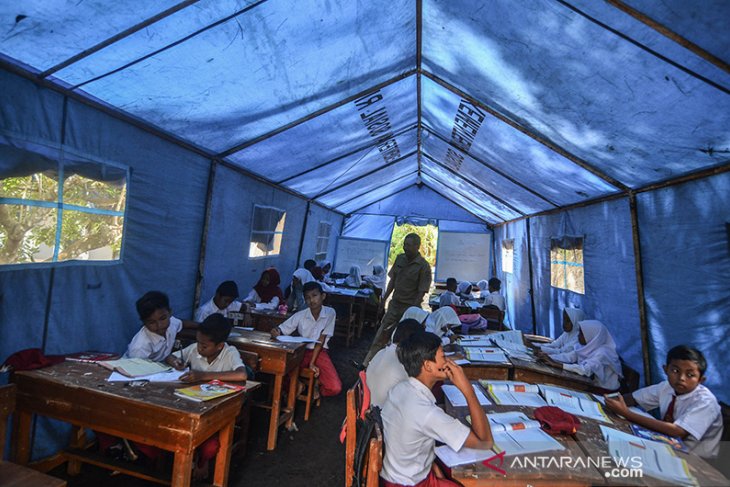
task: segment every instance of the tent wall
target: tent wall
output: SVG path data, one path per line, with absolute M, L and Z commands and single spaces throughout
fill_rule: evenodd
M 43 346 L 45 321 L 47 316 L 45 351 L 50 354 L 67 353 L 88 349 L 107 350 L 121 352 L 140 326 L 133 302 L 145 292 L 152 289 L 164 290 L 169 296 L 175 315 L 184 318 L 191 316 L 210 161 L 87 106 L 68 100 L 66 112 L 65 149 L 83 154 L 92 160 L 124 165 L 130 169 L 122 260 L 109 265 L 74 263 L 39 268 L 23 267 L 1 269 L 0 274 L 0 335 L 0 362 L 17 349 Z M 0 72 L 0 132 L 31 143 L 57 147 L 61 141 L 63 97 L 6 72 Z M 55 452 L 66 437 L 63 430 L 38 428 L 33 457 L 41 457 Z M 0 163 L 0 172 L 6 168 Z
M 297 268 L 300 244 L 307 206 L 305 199 L 255 180 L 235 170 L 218 165 L 214 179 L 200 299 L 201 303 L 210 299 L 221 282 L 227 280 L 236 280 L 240 293 L 245 296 L 266 268 L 275 267 L 280 273 L 283 287 L 288 284 L 292 273 Z M 250 259 L 248 254 L 254 205 L 275 207 L 287 211 L 280 254 L 276 256 Z M 314 256 L 319 221 L 332 222 L 332 235 L 330 239 L 328 253 L 333 254 L 341 223 L 341 215 L 315 205 L 310 206 L 301 261 Z
M 395 223 L 394 217 L 385 215 L 354 214 L 346 219 L 342 233 L 342 236 L 357 238 L 386 241 L 390 241 Z
M 502 282 L 502 291 L 505 297 L 506 305 L 506 319 L 510 326 L 528 333 L 533 333 L 533 319 L 530 298 L 531 291 L 528 252 L 527 229 L 527 220 L 520 220 L 494 228 L 494 258 L 496 262 L 496 275 Z M 502 271 L 502 241 L 511 238 L 514 242 L 513 273 L 507 273 Z
M 650 347 L 651 375 L 654 382 L 663 380 L 665 376 L 661 368 L 669 349 L 678 344 L 691 344 L 703 352 L 708 362 L 707 385 L 719 399 L 726 402 L 730 401 L 730 373 L 726 365 L 730 350 L 730 173 L 726 172 L 720 175 L 637 195 L 637 203 Z
M 530 233 L 536 329 L 537 334 L 555 337 L 561 333 L 562 309 L 570 304 L 584 310 L 587 317 L 600 320 L 608 327 L 615 339 L 621 356 L 631 366 L 643 375 L 643 366 L 631 219 L 628 200 L 625 198 L 529 219 Z M 552 287 L 550 280 L 550 239 L 562 235 L 584 236 L 584 267 L 585 295 Z M 517 295 L 522 304 L 512 302 L 510 310 L 515 309 L 517 329 L 530 330 L 524 319 L 529 317 L 526 309 L 529 305 L 528 278 L 523 268 L 525 261 L 522 249 L 525 244 L 527 222 L 519 221 L 498 228 L 497 250 L 501 253 L 501 238 L 515 238 L 515 264 L 520 261 L 519 274 L 506 277 L 508 298 L 511 302 Z M 501 261 L 498 266 L 501 273 Z

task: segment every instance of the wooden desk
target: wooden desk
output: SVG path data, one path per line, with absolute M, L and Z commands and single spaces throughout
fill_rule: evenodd
M 284 343 L 272 340 L 268 332 L 237 330 L 240 336 L 230 337 L 228 342 L 239 349 L 257 353 L 261 359 L 260 366 L 260 372 L 274 375 L 274 380 L 271 399 L 271 404 L 263 406 L 271 410 L 267 446 L 268 451 L 276 449 L 278 427 L 285 422 L 287 428 L 291 427 L 293 420 L 296 398 L 296 390 L 299 368 L 306 348 L 304 344 L 298 343 Z M 281 408 L 281 401 L 284 377 L 288 375 L 289 379 L 289 384 L 286 407 Z
M 172 486 L 190 486 L 194 449 L 217 432 L 221 446 L 215 462 L 214 485 L 223 486 L 227 485 L 234 422 L 241 409 L 246 393 L 239 393 L 206 402 L 196 402 L 177 397 L 173 393 L 178 384 L 151 383 L 141 387 L 128 387 L 121 383 L 108 383 L 109 371 L 95 364 L 72 362 L 64 362 L 41 370 L 16 372 L 12 379 L 17 385 L 17 400 L 14 437 L 16 461 L 25 466 L 30 458 L 30 435 L 33 414 L 51 417 L 74 425 L 76 434 L 71 446 L 79 449 L 78 454 L 71 454 L 69 464 L 69 473 L 77 473 L 83 460 L 80 449 L 87 442 L 82 429 L 87 428 L 160 448 L 175 453 L 171 482 Z M 142 477 L 159 482 L 158 478 Z M 105 466 L 97 460 L 96 465 Z
M 527 361 L 514 358 L 509 358 L 513 365 L 511 380 L 520 381 L 536 384 L 551 384 L 582 391 L 601 393 L 607 392 L 593 380 L 589 378 L 569 371 L 561 370 L 536 362 Z
M 273 328 L 279 325 L 291 317 L 293 313 L 282 314 L 277 311 L 279 310 L 269 310 L 251 309 L 250 313 L 252 320 L 252 325 L 255 330 L 266 332 L 268 333 Z
M 452 477 L 465 486 L 523 486 L 527 485 L 552 487 L 559 486 L 589 486 L 603 483 L 602 475 L 598 470 L 588 464 L 587 458 L 576 441 L 570 436 L 555 437 L 565 448 L 564 450 L 540 452 L 521 455 L 507 455 L 501 468 L 507 472 L 504 476 L 498 472 L 480 463 L 458 466 L 451 469 Z M 533 408 L 527 407 L 490 405 L 484 407 L 485 412 L 522 411 L 530 418 L 534 419 Z M 468 412 L 468 407 L 454 407 L 446 398 L 445 411 L 468 425 L 465 419 Z M 558 465 L 569 458 L 574 460 L 573 468 L 560 468 L 549 463 L 553 462 Z M 526 462 L 514 464 L 520 460 Z M 541 465 L 549 465 L 542 469 Z M 539 457 L 540 461 L 532 460 Z M 495 462 L 495 467 L 500 464 Z
M 369 301 L 370 297 L 359 293 L 355 295 L 349 295 L 338 292 L 336 289 L 327 293 L 327 297 L 324 303 L 328 306 L 334 307 L 340 305 L 348 309 L 349 314 L 354 315 L 357 334 L 357 338 L 360 338 L 365 319 L 365 311 Z

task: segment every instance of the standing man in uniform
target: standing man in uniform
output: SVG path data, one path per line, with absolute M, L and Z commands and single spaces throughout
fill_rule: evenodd
M 372 345 L 363 363 L 365 367 L 375 354 L 381 349 L 385 347 L 390 339 L 394 329 L 400 320 L 406 309 L 412 306 L 421 307 L 424 296 L 429 290 L 432 279 L 430 266 L 419 252 L 421 242 L 419 234 L 411 233 L 406 236 L 403 241 L 403 253 L 398 255 L 388 274 L 389 282 L 381 303 L 381 307 L 392 293 L 393 297 L 383 318 Z

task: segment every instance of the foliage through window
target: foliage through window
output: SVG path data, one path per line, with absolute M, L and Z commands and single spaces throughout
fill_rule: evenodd
M 327 258 L 328 249 L 329 245 L 329 241 L 331 230 L 331 224 L 326 222 L 320 222 L 319 224 L 318 231 L 315 254 L 315 260 L 318 262 L 325 261 Z
M 514 239 L 507 239 L 502 241 L 501 257 L 502 267 L 502 271 L 506 273 L 513 273 L 514 251 Z
M 14 171 L 0 178 L 0 265 L 75 261 L 112 261 L 120 259 L 124 226 L 127 190 L 127 170 L 106 164 L 90 162 L 69 162 L 61 163 L 24 151 L 23 163 L 15 168 L 32 168 L 31 171 Z
M 583 242 L 583 237 L 563 237 L 551 239 L 550 259 L 551 265 L 551 286 L 557 288 L 569 290 L 581 294 L 585 294 L 584 279 Z
M 258 258 L 279 255 L 281 248 L 286 216 L 286 211 L 275 208 L 255 205 L 253 215 L 251 235 L 249 250 L 249 258 Z

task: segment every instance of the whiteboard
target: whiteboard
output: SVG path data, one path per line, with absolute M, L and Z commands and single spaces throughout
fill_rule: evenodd
M 344 237 L 338 238 L 334 268 L 334 272 L 341 273 L 349 273 L 351 265 L 359 265 L 363 275 L 372 274 L 372 266 L 379 264 L 387 269 L 387 258 L 389 247 L 389 242 L 385 241 Z
M 489 275 L 489 270 L 491 246 L 491 234 L 485 233 L 439 232 L 437 250 L 435 276 L 435 280 L 441 282 L 450 277 L 454 277 L 459 281 L 467 281 L 476 282 L 483 279 L 487 279 Z

